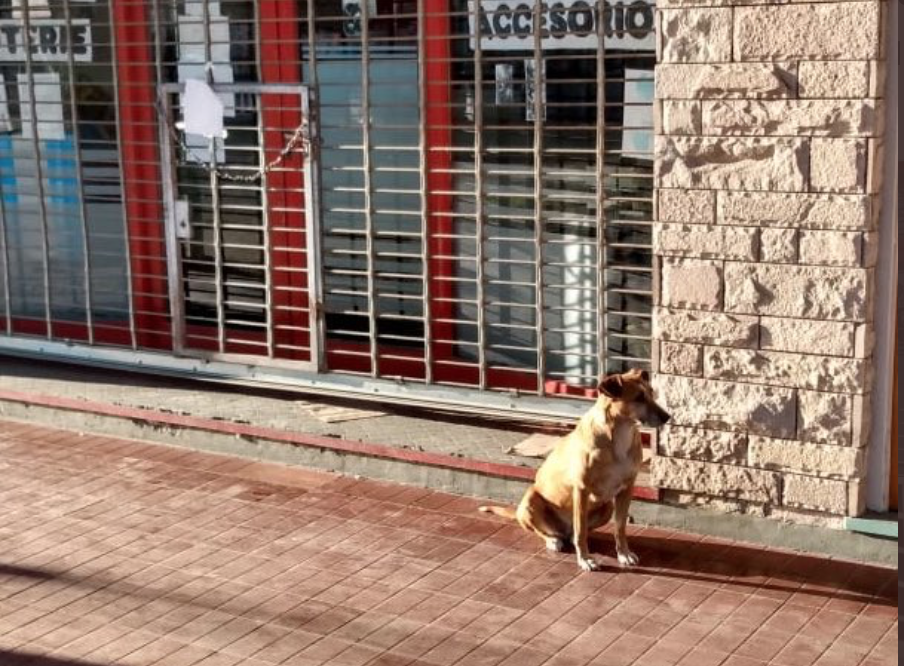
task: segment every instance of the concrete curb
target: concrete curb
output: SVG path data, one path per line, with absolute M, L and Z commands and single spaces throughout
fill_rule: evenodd
M 158 443 L 173 446 L 258 460 L 306 467 L 424 487 L 440 491 L 516 503 L 535 473 L 532 469 L 380 445 L 320 437 L 210 419 L 48 396 L 0 390 L 0 418 L 37 423 L 47 426 Z M 682 508 L 643 501 L 643 497 L 632 505 L 632 518 L 639 524 L 669 528 L 769 546 L 897 567 L 897 541 L 846 531 L 785 523 L 763 518 L 718 513 L 701 508 Z

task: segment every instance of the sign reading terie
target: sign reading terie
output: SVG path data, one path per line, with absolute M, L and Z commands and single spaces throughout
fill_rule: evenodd
M 70 53 L 74 62 L 89 62 L 92 58 L 92 48 L 91 29 L 88 19 L 74 19 L 69 22 L 51 19 L 33 19 L 28 28 L 28 40 L 25 39 L 26 28 L 22 20 L 0 20 L 0 62 L 24 62 L 27 58 L 25 47 L 26 40 L 29 46 L 31 58 L 37 62 L 61 62 L 68 61 Z
M 541 44 L 542 50 L 577 49 L 597 49 L 599 18 L 598 4 L 593 0 L 558 0 L 550 3 L 542 2 L 539 13 Z M 479 0 L 480 45 L 482 50 L 492 51 L 533 50 L 534 22 L 537 18 L 534 0 Z M 643 0 L 635 0 L 627 2 L 606 0 L 602 18 L 606 50 L 655 51 L 654 30 L 654 5 Z M 469 0 L 470 48 L 475 49 L 474 0 Z

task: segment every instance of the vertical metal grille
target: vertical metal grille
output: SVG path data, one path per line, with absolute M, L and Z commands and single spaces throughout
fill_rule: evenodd
M 132 346 L 136 338 L 128 291 L 129 271 L 123 210 L 116 114 L 116 74 L 114 69 L 110 12 L 107 4 L 25 2 L 17 0 L 0 7 L 0 22 L 5 30 L 0 59 L 0 229 L 2 235 L 0 265 L 0 314 L 6 334 Z
M 411 382 L 550 395 L 582 395 L 600 374 L 650 362 L 651 287 L 653 7 L 644 3 L 567 0 L 554 4 L 481 0 L 112 0 L 92 3 L 66 2 L 13 2 L 0 9 L 0 23 L 22 39 L 0 56 L 0 300 L 3 333 L 239 360 L 252 365 L 281 364 Z M 182 117 L 182 87 L 190 78 L 208 81 L 224 104 L 228 136 L 208 142 L 173 128 Z M 276 158 L 304 119 L 314 135 L 306 158 L 299 149 L 259 180 L 242 179 Z M 32 38 L 36 25 L 62 40 L 53 53 Z
M 514 11 L 496 0 L 409 3 L 322 0 L 304 9 L 308 21 L 302 61 L 316 63 L 323 124 L 324 256 L 327 366 L 332 369 L 448 384 L 543 393 L 593 386 L 598 374 L 647 363 L 650 356 L 652 168 L 652 7 L 628 9 L 620 3 L 603 10 L 580 2 L 554 17 L 543 5 L 520 5 Z M 561 30 L 550 35 L 532 29 L 545 21 Z M 489 29 L 482 39 L 475 39 L 477 25 Z M 394 161 L 379 160 L 389 151 Z
M 285 62 L 285 53 L 297 53 L 299 22 L 280 22 L 277 2 L 220 2 L 196 0 L 158 6 L 158 28 L 163 49 L 161 139 L 170 148 L 167 196 L 170 201 L 170 223 L 178 237 L 171 251 L 170 293 L 179 310 L 174 327 L 177 351 L 187 355 L 262 364 L 297 361 L 316 366 L 319 342 L 311 293 L 319 277 L 313 269 L 311 245 L 317 233 L 310 206 L 311 168 L 304 158 L 309 134 L 307 91 L 299 82 L 301 71 L 296 57 Z M 226 136 L 205 138 L 178 127 L 186 112 L 185 84 L 193 79 L 206 81 L 221 106 Z

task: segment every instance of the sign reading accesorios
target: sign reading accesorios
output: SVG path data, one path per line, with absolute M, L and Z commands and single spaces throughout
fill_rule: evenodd
M 559 0 L 551 3 L 542 3 L 539 12 L 541 44 L 542 50 L 565 49 L 596 49 L 598 42 L 598 4 L 592 0 Z M 481 0 L 479 15 L 481 49 L 489 51 L 532 50 L 536 15 L 535 3 L 531 0 Z M 635 51 L 654 51 L 654 5 L 643 0 L 634 0 L 630 2 L 604 2 L 603 21 L 606 50 L 620 49 Z M 471 0 L 469 16 L 471 48 L 475 49 L 476 33 L 473 0 Z

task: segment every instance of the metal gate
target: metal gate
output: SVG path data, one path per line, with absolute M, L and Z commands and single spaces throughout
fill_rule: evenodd
M 162 134 L 169 282 L 176 353 L 185 356 L 259 364 L 289 364 L 304 369 L 317 370 L 321 340 L 318 331 L 317 295 L 320 281 L 315 173 L 312 152 L 308 88 L 300 85 L 213 84 L 210 88 L 224 100 L 226 137 L 213 139 L 187 134 L 179 128 L 184 84 L 163 85 Z
M 245 378 L 416 402 L 539 413 L 560 410 L 547 396 L 592 397 L 599 374 L 650 363 L 652 342 L 652 97 L 655 52 L 652 1 L 567 0 L 554 4 L 525 0 L 513 6 L 500 0 L 100 0 L 93 2 L 0 3 L 0 22 L 22 39 L 21 60 L 0 62 L 0 193 L 0 348 L 236 379 Z M 179 132 L 182 86 L 195 79 L 210 83 L 226 109 L 227 137 L 210 145 Z M 282 152 L 300 127 L 312 150 Z M 32 20 L 54 43 L 33 39 Z

